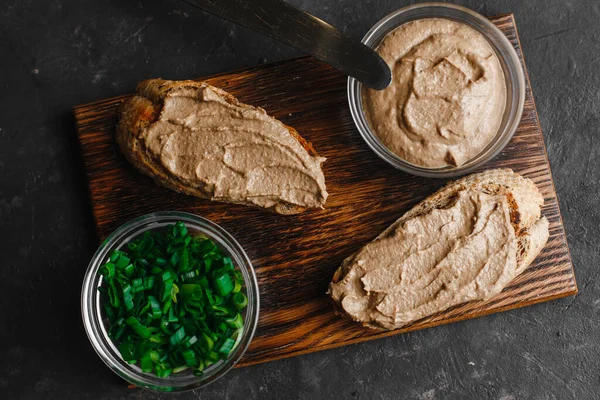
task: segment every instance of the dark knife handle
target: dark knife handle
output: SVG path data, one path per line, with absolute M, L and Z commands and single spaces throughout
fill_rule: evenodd
M 301 10 L 281 0 L 182 0 L 192 5 L 218 16 L 240 25 L 261 33 L 311 55 L 329 64 L 345 74 L 353 77 L 372 88 L 380 90 L 386 88 L 391 80 L 391 73 L 389 67 L 377 53 L 362 43 L 345 35 L 329 24 L 312 15 Z

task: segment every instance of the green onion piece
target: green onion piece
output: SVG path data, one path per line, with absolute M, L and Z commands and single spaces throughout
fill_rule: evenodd
M 117 291 L 115 283 L 115 281 L 110 281 L 109 284 L 108 291 L 109 301 L 112 306 L 116 308 L 120 306 L 120 300 Z
M 211 364 L 219 360 L 220 358 L 219 354 L 216 352 L 212 351 L 207 354 L 206 359 L 211 362 Z
M 127 277 L 131 277 L 135 271 L 135 266 L 134 268 L 133 264 L 130 264 L 126 266 L 124 270 Z
M 177 294 L 179 293 L 179 289 L 177 285 L 174 282 L 171 289 L 171 297 L 173 302 L 176 303 L 177 303 Z
M 161 267 L 166 265 L 167 264 L 167 260 L 166 259 L 161 257 L 157 257 L 155 260 L 156 265 L 161 266 Z
M 214 279 L 213 284 L 216 290 L 221 296 L 225 296 L 232 292 L 234 286 L 232 280 L 228 273 L 225 273 Z
M 183 222 L 180 221 L 175 224 L 175 228 L 174 231 L 176 230 L 178 234 L 178 235 L 182 237 L 187 235 L 188 233 L 188 232 L 187 228 Z
M 155 371 L 156 375 L 160 378 L 165 378 L 169 376 L 172 372 L 172 369 L 168 368 L 164 368 L 157 365 L 155 369 Z
M 120 255 L 118 251 L 114 251 L 110 254 L 109 259 L 111 263 L 114 263 L 118 259 Z
M 191 367 L 195 367 L 197 364 L 195 353 L 194 351 L 190 349 L 191 350 L 186 350 L 182 352 L 182 355 L 187 366 Z
M 199 343 L 201 349 L 206 353 L 211 352 L 214 346 L 214 342 L 209 336 L 204 333 L 202 333 L 202 334 L 198 343 Z
M 168 263 L 174 267 L 178 264 L 179 260 L 179 252 L 174 252 L 170 258 Z
M 126 326 L 119 326 L 114 332 L 108 334 L 112 339 L 116 340 L 120 339 L 123 334 L 124 334 Z
M 217 351 L 222 354 L 227 355 L 231 352 L 235 343 L 234 339 L 228 338 L 221 344 L 221 345 Z
M 188 251 L 185 247 L 180 249 L 178 268 L 180 272 L 183 272 L 188 270 L 190 262 L 189 257 L 189 253 Z
M 163 344 L 167 341 L 160 335 L 152 335 L 148 340 L 153 343 Z
M 114 320 L 114 319 L 116 315 L 115 311 L 113 307 L 111 307 L 110 303 L 104 303 L 103 306 L 103 308 L 107 317 L 110 321 Z
M 151 335 L 150 331 L 144 326 L 143 326 L 137 318 L 133 316 L 129 316 L 125 321 L 140 337 L 144 339 L 148 339 Z
M 198 359 L 198 363 L 197 367 L 193 370 L 193 374 L 196 376 L 202 376 L 202 371 L 204 368 L 204 363 L 202 359 Z
M 147 354 L 142 357 L 140 361 L 140 366 L 142 370 L 142 372 L 147 373 L 148 373 L 152 372 L 153 366 L 153 362 L 148 352 Z
M 190 347 L 198 341 L 197 337 L 195 335 L 185 339 L 183 345 L 186 347 Z
M 130 363 L 135 362 L 134 351 L 135 348 L 133 344 L 127 341 L 123 341 L 118 347 L 119 351 L 121 355 L 124 360 Z
M 212 260 L 210 259 L 204 259 L 205 267 L 205 274 L 208 274 L 210 272 L 212 264 Z
M 162 314 L 164 315 L 168 313 L 170 308 L 171 308 L 172 303 L 172 299 L 169 297 L 163 304 L 163 306 L 161 310 Z
M 243 327 L 244 323 L 240 313 L 237 313 L 236 316 L 227 318 L 225 320 L 226 325 L 231 328 L 233 329 L 237 329 Z
M 236 293 L 240 292 L 242 287 L 241 283 L 236 280 L 235 279 L 234 287 L 232 291 L 232 293 Z
M 215 312 L 215 315 L 222 316 L 228 315 L 229 314 L 229 310 L 226 308 L 222 306 L 217 305 L 213 305 L 212 308 Z
M 157 275 L 161 274 L 163 271 L 162 269 L 156 266 L 154 266 L 150 271 L 152 274 Z
M 168 322 L 176 322 L 179 320 L 177 316 L 175 313 L 174 308 L 170 308 L 168 314 Z M 169 300 L 170 302 L 170 299 Z
M 215 302 L 212 292 L 209 288 L 205 288 L 204 291 L 205 296 L 207 300 L 210 305 L 213 305 Z
M 150 305 L 152 319 L 159 319 L 162 315 L 161 305 L 160 304 L 156 297 L 152 296 L 148 296 L 148 300 Z
M 149 311 L 151 306 L 149 301 L 147 302 L 142 304 L 138 309 L 136 313 L 138 315 L 143 315 L 147 312 Z
M 224 268 L 229 271 L 233 271 L 234 270 L 234 266 L 232 261 L 230 257 L 223 257 L 222 261 L 223 263 Z
M 247 306 L 248 302 L 247 296 L 240 292 L 236 293 L 232 296 L 232 302 L 234 306 L 238 309 L 242 309 Z
M 183 365 L 176 367 L 172 369 L 172 373 L 178 373 L 188 369 L 188 366 L 184 365 Z
M 198 270 L 193 270 L 184 273 L 181 275 L 181 279 L 184 281 L 188 281 L 193 279 L 194 278 L 199 274 Z
M 183 327 L 182 327 L 176 331 L 169 339 L 171 346 L 174 346 L 178 344 L 182 341 L 185 336 L 185 331 Z
M 144 290 L 149 290 L 153 288 L 155 280 L 154 276 L 150 276 L 148 277 L 144 277 L 143 280 L 143 286 Z
M 103 277 L 107 279 L 111 279 L 114 277 L 115 273 L 115 266 L 113 263 L 109 262 L 105 264 L 100 268 L 99 272 Z
M 169 270 L 166 271 L 162 273 L 162 278 L 163 282 L 172 281 L 175 279 L 175 275 Z
M 186 301 L 202 299 L 202 291 L 203 293 L 202 287 L 198 284 L 183 284 L 179 290 L 179 294 L 182 299 Z
M 124 304 L 126 309 L 129 310 L 133 309 L 134 305 L 133 300 L 131 286 L 128 285 L 122 289 L 124 290 L 122 291 Z
M 160 362 L 160 355 L 158 351 L 154 350 L 151 351 L 147 353 L 154 364 L 155 362 L 155 364 Z
M 118 269 L 123 269 L 129 265 L 130 263 L 130 258 L 129 258 L 123 254 L 120 254 L 120 255 L 116 261 L 115 264 Z
M 171 299 L 171 293 L 173 286 L 173 281 L 171 280 L 166 280 L 168 281 L 164 282 L 164 289 L 162 294 L 161 299 L 163 302 L 167 300 L 167 299 Z

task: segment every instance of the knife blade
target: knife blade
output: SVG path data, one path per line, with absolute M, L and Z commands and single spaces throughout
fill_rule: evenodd
M 183 0 L 184 2 L 237 24 L 266 35 L 272 38 L 295 48 L 329 64 L 343 73 L 353 77 L 373 89 L 381 90 L 387 87 L 391 81 L 391 71 L 383 59 L 373 50 L 359 41 L 347 36 L 331 25 L 324 21 L 281 0 Z

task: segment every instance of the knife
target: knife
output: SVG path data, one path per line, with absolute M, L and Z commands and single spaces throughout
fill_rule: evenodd
M 383 59 L 373 50 L 359 41 L 345 35 L 328 23 L 281 0 L 182 0 L 187 3 L 215 15 L 250 29 L 256 31 L 311 55 L 318 59 L 323 61 L 345 74 L 355 78 L 369 87 L 379 90 L 385 89 L 391 83 L 391 71 Z

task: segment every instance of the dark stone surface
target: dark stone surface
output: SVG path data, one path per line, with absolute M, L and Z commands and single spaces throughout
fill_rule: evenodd
M 19 399 L 110 399 L 165 398 L 169 396 L 130 389 L 97 358 L 82 329 L 79 308 L 79 294 L 83 273 L 97 244 L 73 124 L 71 106 L 132 91 L 138 81 L 151 77 L 185 79 L 297 56 L 296 51 L 212 16 L 204 15 L 174 0 L 2 0 L 0 7 L 0 248 L 0 397 Z M 406 399 L 595 399 L 600 388 L 600 331 L 599 226 L 600 80 L 600 3 L 596 0 L 467 1 L 460 2 L 485 14 L 515 13 L 556 183 L 581 294 L 573 297 L 479 319 L 237 370 L 207 388 L 178 396 L 182 398 L 234 398 L 311 399 L 315 398 Z M 293 2 L 359 38 L 380 18 L 409 1 L 297 0 Z

